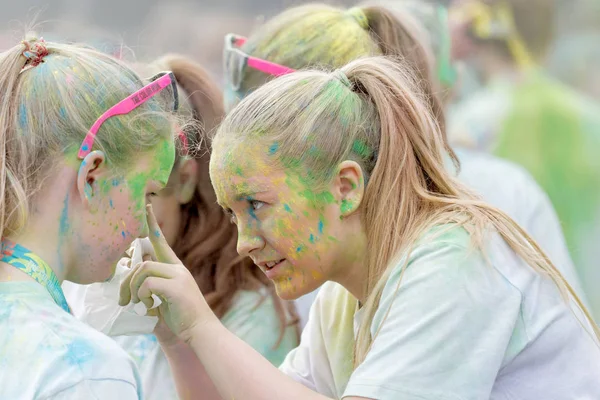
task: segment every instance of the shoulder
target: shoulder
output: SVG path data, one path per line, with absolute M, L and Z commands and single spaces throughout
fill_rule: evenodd
M 138 373 L 132 361 L 116 343 L 106 336 L 79 321 L 51 302 L 34 300 L 36 301 L 22 301 L 13 309 L 10 318 L 17 318 L 16 329 L 6 332 L 0 332 L 10 344 L 10 350 L 5 354 L 16 374 L 26 374 L 31 377 L 37 388 L 49 396 L 75 386 L 89 382 L 111 382 L 127 391 L 137 391 L 140 387 Z
M 381 296 L 380 306 L 373 321 L 375 326 L 378 320 L 382 319 L 392 303 L 400 301 L 404 306 L 393 308 L 405 312 L 406 307 L 416 311 L 430 307 L 452 307 L 461 308 L 464 312 L 477 309 L 479 311 L 499 306 L 507 301 L 516 304 L 520 303 L 521 297 L 519 292 L 505 275 L 493 266 L 499 253 L 507 250 L 494 248 L 493 254 L 485 253 L 471 242 L 471 236 L 464 228 L 449 224 L 435 227 L 424 234 L 411 251 L 399 259 L 390 267 Z M 484 245 L 491 242 L 485 240 Z

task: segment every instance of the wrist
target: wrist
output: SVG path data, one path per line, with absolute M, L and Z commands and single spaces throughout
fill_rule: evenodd
M 181 333 L 180 337 L 184 343 L 192 347 L 199 348 L 211 342 L 211 338 L 219 335 L 219 330 L 224 328 L 219 319 L 213 314 L 212 317 L 206 319 L 193 325 L 186 331 Z

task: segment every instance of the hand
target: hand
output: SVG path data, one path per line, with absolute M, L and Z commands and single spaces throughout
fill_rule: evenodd
M 168 245 L 158 225 L 151 206 L 147 206 L 147 220 L 150 234 L 149 238 L 154 250 L 156 261 L 144 261 L 133 267 L 131 272 L 121 285 L 119 305 L 125 305 L 131 301 L 135 303 L 142 301 L 149 310 L 153 304 L 152 294 L 159 296 L 163 303 L 158 307 L 158 313 L 155 309 L 150 311 L 159 317 L 161 321 L 165 323 L 172 332 L 185 342 L 190 342 L 194 327 L 199 324 L 216 319 L 202 295 L 193 277 Z M 162 330 L 158 329 L 158 333 Z

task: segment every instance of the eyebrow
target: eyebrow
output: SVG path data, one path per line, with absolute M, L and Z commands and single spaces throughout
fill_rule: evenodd
M 239 201 L 245 200 L 258 194 L 267 192 L 267 190 L 254 190 L 251 188 L 245 188 L 238 191 L 237 192 L 234 198 L 236 202 Z

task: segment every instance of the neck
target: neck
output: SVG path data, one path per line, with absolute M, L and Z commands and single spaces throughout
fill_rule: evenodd
M 367 241 L 366 236 L 361 230 L 360 234 L 344 239 L 344 255 L 340 263 L 340 267 L 337 274 L 331 279 L 345 287 L 360 303 L 364 304 L 368 296 L 367 287 L 369 271 L 367 265 Z M 347 250 L 352 249 L 352 251 Z
M 69 188 L 67 183 L 70 179 L 64 179 L 62 183 L 58 179 L 48 190 L 40 192 L 36 198 L 41 200 L 33 203 L 28 218 L 28 222 L 24 229 L 17 235 L 7 235 L 7 239 L 24 247 L 46 262 L 54 272 L 60 283 L 68 277 L 70 261 L 69 250 L 65 227 L 68 223 L 67 202 L 65 198 Z M 32 280 L 27 274 L 8 264 L 0 262 L 0 281 L 21 280 Z

